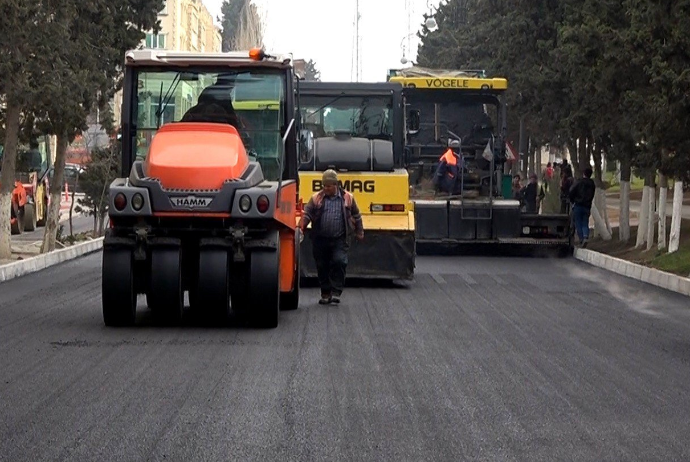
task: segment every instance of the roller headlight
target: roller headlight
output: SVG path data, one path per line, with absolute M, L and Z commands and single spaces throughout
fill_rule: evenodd
M 252 203 L 252 202 L 251 198 L 247 195 L 243 195 L 240 199 L 239 204 L 240 209 L 243 213 L 247 213 L 251 209 Z
M 142 195 L 143 194 L 137 193 L 132 197 L 131 205 L 132 203 L 132 207 L 135 211 L 139 211 L 143 208 L 144 204 L 144 199 Z

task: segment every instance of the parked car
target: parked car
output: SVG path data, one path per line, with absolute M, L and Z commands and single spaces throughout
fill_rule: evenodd
M 80 187 L 78 179 L 81 174 L 85 171 L 85 168 L 78 164 L 68 163 L 65 164 L 64 177 L 63 179 L 65 183 L 67 183 L 69 191 L 73 191 L 77 193 L 83 192 Z M 48 177 L 50 182 L 52 182 L 54 177 L 54 167 L 51 167 L 47 172 Z

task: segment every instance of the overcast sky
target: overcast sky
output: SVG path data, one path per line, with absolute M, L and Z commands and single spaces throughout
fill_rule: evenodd
M 280 53 L 292 53 L 295 58 L 314 59 L 322 75 L 322 80 L 333 81 L 354 81 L 354 25 L 356 0 L 254 0 L 263 13 L 266 24 L 265 49 Z M 415 59 L 418 41 L 415 34 L 423 20 L 423 14 L 439 4 L 439 0 L 360 0 L 360 35 L 361 81 L 385 81 L 388 69 L 403 67 L 400 62 L 403 55 L 403 46 L 411 45 L 406 57 Z M 220 16 L 222 0 L 202 0 L 214 16 Z M 414 34 L 407 39 L 408 32 Z

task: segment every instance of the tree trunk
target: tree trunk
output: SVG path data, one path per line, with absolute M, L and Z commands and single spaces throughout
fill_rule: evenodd
M 0 259 L 11 259 L 11 203 L 15 177 L 17 149 L 19 132 L 21 107 L 12 100 L 8 100 L 6 105 L 4 150 L 2 160 L 2 170 L 0 174 Z
M 680 237 L 682 216 L 683 194 L 683 183 L 680 179 L 676 178 L 674 182 L 673 208 L 671 230 L 670 235 L 668 252 L 671 253 L 678 251 L 680 242 Z
M 518 146 L 518 155 L 519 157 L 514 164 L 514 170 L 513 175 L 520 173 L 522 170 L 523 180 L 525 176 L 524 172 L 526 169 L 525 164 L 526 166 L 527 158 L 526 156 L 527 150 L 526 146 L 527 142 L 527 137 L 525 131 L 525 117 L 524 115 L 520 117 L 519 135 Z
M 43 243 L 40 249 L 42 253 L 53 251 L 55 248 L 56 235 L 59 224 L 59 218 L 61 201 L 62 187 L 51 188 L 51 198 L 44 235 Z M 53 185 L 64 185 L 64 175 L 65 157 L 68 144 L 68 137 L 65 133 L 57 135 L 57 145 L 55 162 L 54 167 L 54 174 Z
M 604 186 L 601 164 L 602 160 L 602 151 L 599 145 L 592 147 L 592 155 L 595 165 L 594 174 L 595 172 L 594 179 L 596 185 L 595 202 L 601 222 L 598 224 L 595 217 L 595 229 L 601 228 L 601 235 L 604 240 L 610 240 L 612 235 L 612 230 L 608 216 L 606 198 L 606 190 Z
M 667 177 L 660 173 L 659 180 L 660 184 L 658 214 L 659 219 L 658 230 L 658 249 L 663 251 L 666 247 L 666 222 L 667 218 L 666 213 L 668 183 Z
M 602 237 L 602 239 L 606 241 L 611 240 L 612 236 L 609 228 L 604 218 L 604 213 L 606 205 L 605 196 L 605 191 L 601 189 L 597 188 L 591 211 L 591 215 L 594 222 L 594 228 L 597 235 Z
M 534 147 L 532 144 L 532 140 L 530 140 L 529 153 L 529 160 L 528 175 L 531 175 L 532 173 L 536 173 L 535 160 L 536 162 L 536 155 Z
M 574 176 L 579 179 L 583 176 L 584 169 L 590 165 L 590 159 L 587 140 L 587 137 L 583 135 L 579 138 L 578 143 L 578 164 L 573 166 Z
M 603 186 L 604 177 L 603 179 L 602 152 L 601 145 L 597 144 L 591 148 L 592 155 L 594 162 L 594 176 L 595 180 L 599 182 Z
M 656 203 L 655 195 L 656 197 L 656 190 L 653 179 L 651 179 L 651 184 L 649 187 L 648 205 L 647 226 L 646 230 L 647 232 L 646 240 L 647 246 L 647 250 L 651 250 L 654 244 L 655 228 L 655 223 L 657 216 L 655 209 Z
M 586 147 L 586 159 L 584 165 L 580 165 L 580 169 L 583 174 L 586 168 L 592 168 L 593 150 L 593 142 L 591 134 L 585 138 L 587 144 Z
M 570 162 L 573 170 L 573 174 L 575 174 L 578 168 L 578 157 L 577 140 L 571 140 L 567 145 L 570 157 Z
M 100 237 L 104 235 L 104 231 L 105 221 L 107 217 L 107 214 L 100 214 L 100 218 L 99 222 L 98 231 L 96 237 Z
M 69 212 L 69 228 L 70 236 L 73 236 L 73 213 L 75 198 L 75 188 L 73 188 L 71 194 L 71 200 Z
M 641 201 L 637 234 L 636 243 L 635 248 L 641 248 L 645 244 L 647 235 L 647 229 L 649 209 L 649 202 L 650 186 L 645 185 L 643 189 L 642 201 Z
M 631 165 L 629 160 L 625 160 L 620 163 L 620 188 L 619 211 L 619 240 L 622 242 L 627 242 L 630 238 L 630 191 Z

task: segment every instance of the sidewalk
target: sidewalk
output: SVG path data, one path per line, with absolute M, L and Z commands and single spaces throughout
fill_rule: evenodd
M 619 210 L 619 199 L 615 198 L 607 197 L 607 206 L 609 210 L 613 208 L 613 209 Z M 630 203 L 630 209 L 631 213 L 639 214 L 641 207 L 641 201 L 631 200 Z M 690 205 L 684 204 L 682 207 L 682 211 L 681 215 L 683 219 L 690 219 Z M 673 211 L 672 196 L 668 198 L 666 205 L 666 215 L 671 216 Z M 658 200 L 658 196 L 656 199 Z
M 70 208 L 72 203 L 72 198 L 70 193 L 66 199 L 64 192 L 61 196 L 60 213 L 60 223 L 68 219 L 69 215 Z M 78 200 L 86 196 L 82 193 L 76 193 L 74 198 L 75 208 L 78 204 Z M 81 215 L 73 211 L 73 216 L 77 216 Z
M 34 231 L 26 231 L 19 235 L 11 235 L 12 256 L 12 260 L 0 260 L 0 266 L 6 264 L 19 260 L 30 258 L 40 254 L 40 249 L 45 231 L 45 227 L 39 227 Z M 80 213 L 73 212 L 74 233 L 89 231 L 93 229 L 92 218 Z M 72 201 L 71 194 L 66 198 L 64 194 L 61 196 L 60 213 L 60 223 L 67 227 L 67 222 L 69 218 L 69 212 Z M 75 207 L 78 199 L 85 196 L 83 194 L 75 194 Z

